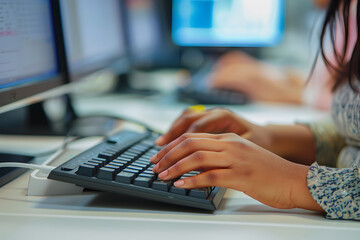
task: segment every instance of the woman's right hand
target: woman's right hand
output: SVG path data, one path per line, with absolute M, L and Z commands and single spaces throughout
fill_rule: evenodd
M 179 137 L 184 133 L 211 133 L 215 134 L 224 133 L 234 133 L 258 145 L 267 149 L 270 147 L 270 142 L 271 136 L 267 134 L 265 128 L 254 124 L 247 121 L 229 110 L 222 108 L 216 108 L 200 112 L 196 110 L 186 109 L 175 121 L 168 131 L 168 132 L 157 139 L 156 144 L 162 146 L 167 144 Z

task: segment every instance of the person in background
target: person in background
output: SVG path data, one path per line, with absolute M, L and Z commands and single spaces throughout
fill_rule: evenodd
M 163 180 L 174 179 L 192 170 L 201 170 L 199 175 L 178 180 L 173 184 L 180 188 L 194 188 L 214 186 L 225 187 L 241 191 L 259 201 L 275 208 L 301 208 L 326 213 L 326 218 L 360 220 L 360 61 L 360 35 L 358 31 L 360 24 L 360 5 L 357 0 L 330 0 L 321 37 L 321 51 L 317 60 L 323 59 L 327 72 L 332 78 L 333 99 L 331 109 L 333 123 L 300 123 L 293 125 L 273 125 L 259 126 L 249 122 L 226 109 L 214 109 L 203 111 L 186 110 L 173 124 L 168 132 L 156 140 L 158 145 L 165 147 L 150 159 L 155 164 L 154 171 Z M 331 41 L 325 41 L 326 33 L 330 33 Z M 316 63 L 315 70 L 320 67 Z
M 253 100 L 257 101 L 276 102 L 282 102 L 296 104 L 301 104 L 306 103 L 321 109 L 329 109 L 332 93 L 327 80 L 319 81 L 314 84 L 312 79 L 320 77 L 322 73 L 316 72 L 308 85 L 305 85 L 307 77 L 299 70 L 289 67 L 279 67 L 265 63 L 254 58 L 241 51 L 231 51 L 220 58 L 210 75 L 210 87 L 216 88 L 237 90 L 246 94 Z M 330 0 L 313 0 L 314 5 L 323 10 L 328 4 Z M 318 89 L 326 87 L 326 91 L 322 90 L 320 95 Z

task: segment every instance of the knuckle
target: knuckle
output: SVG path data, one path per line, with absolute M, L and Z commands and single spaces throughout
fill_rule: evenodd
M 210 172 L 209 172 L 206 177 L 208 182 L 209 182 L 209 183 L 214 185 L 216 182 L 218 177 L 216 173 Z
M 181 140 L 181 141 L 185 141 L 186 139 L 191 138 L 192 134 L 188 133 L 184 133 L 183 135 L 182 133 Z
M 185 147 L 189 147 L 193 145 L 194 143 L 194 139 L 190 138 L 186 138 L 183 142 L 183 143 Z
M 198 182 L 198 177 L 191 177 L 190 176 L 189 181 L 192 186 L 197 186 Z
M 206 155 L 205 152 L 201 151 L 198 151 L 193 154 L 193 159 L 198 162 L 202 162 L 206 159 Z
M 181 163 L 176 163 L 178 164 L 173 165 L 172 170 L 174 173 L 178 173 L 182 171 L 183 169 L 183 167 Z
M 170 154 L 166 154 L 159 163 L 159 166 L 164 165 L 165 165 L 170 162 L 171 156 L 168 155 Z

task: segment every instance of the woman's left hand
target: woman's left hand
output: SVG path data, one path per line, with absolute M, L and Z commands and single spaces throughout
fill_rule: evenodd
M 179 180 L 174 183 L 175 187 L 186 188 L 194 188 L 214 186 L 230 188 L 241 191 L 259 201 L 270 206 L 278 208 L 290 208 L 299 207 L 321 211 L 321 209 L 314 200 L 307 189 L 306 178 L 309 167 L 290 162 L 266 150 L 251 142 L 244 139 L 233 133 L 221 134 L 186 133 L 173 141 L 152 157 L 151 161 L 157 165 L 154 168 L 154 172 L 159 174 L 159 178 L 165 180 L 174 179 L 190 171 L 199 170 L 203 172 L 198 175 Z

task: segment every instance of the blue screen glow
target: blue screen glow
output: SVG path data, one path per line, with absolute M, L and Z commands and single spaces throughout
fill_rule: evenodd
M 272 46 L 277 44 L 282 39 L 284 26 L 284 0 L 173 0 L 172 38 L 177 45 L 184 46 L 224 46 L 255 47 Z

